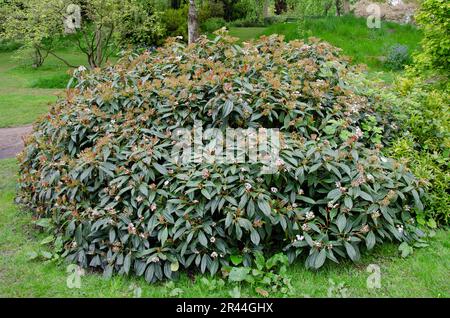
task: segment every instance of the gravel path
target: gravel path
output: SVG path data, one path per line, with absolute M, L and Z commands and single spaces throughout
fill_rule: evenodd
M 0 128 L 0 159 L 9 158 L 15 157 L 23 148 L 23 137 L 31 133 L 32 129 L 31 125 L 27 126 L 10 128 Z

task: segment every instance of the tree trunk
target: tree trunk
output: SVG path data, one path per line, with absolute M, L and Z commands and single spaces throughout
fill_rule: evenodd
M 287 4 L 286 0 L 276 0 L 275 5 L 275 12 L 278 16 L 279 15 L 287 11 Z
M 343 13 L 345 14 L 349 14 L 350 12 L 350 1 L 348 0 L 343 0 Z
M 336 16 L 341 16 L 341 0 L 335 0 L 336 12 Z
M 263 17 L 265 18 L 269 17 L 269 12 L 270 0 L 264 0 L 263 9 Z
M 33 55 L 33 68 L 38 68 L 43 65 L 44 61 L 45 58 L 43 56 L 39 47 L 35 46 L 34 48 Z
M 199 37 L 198 24 L 198 15 L 197 10 L 195 4 L 195 0 L 189 0 L 188 24 L 188 43 L 191 44 L 197 41 L 198 37 Z
M 95 65 L 91 65 L 93 66 L 93 68 L 100 66 L 103 53 L 103 49 L 102 44 L 103 46 L 102 40 L 103 42 L 102 35 L 102 30 L 98 28 L 97 29 L 95 32 L 96 52 L 94 52 L 95 60 Z
M 330 10 L 332 6 L 332 2 L 330 1 L 331 2 L 326 2 L 324 6 L 324 15 L 327 16 L 329 11 Z

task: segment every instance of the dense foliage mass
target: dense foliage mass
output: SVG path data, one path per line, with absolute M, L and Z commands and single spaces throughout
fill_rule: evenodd
M 142 274 L 148 282 L 173 277 L 180 267 L 215 273 L 229 264 L 230 258 L 239 254 L 246 266 L 251 265 L 257 251 L 269 255 L 283 250 L 292 262 L 303 252 L 308 268 L 320 268 L 327 259 L 337 262 L 342 259 L 358 260 L 361 252 L 387 240 L 411 241 L 421 234 L 414 225 L 414 210 L 423 208 L 420 198 L 423 192 L 418 181 L 404 166 L 383 156 L 363 126 L 374 118 L 373 101 L 359 93 L 346 79 L 354 78 L 354 71 L 334 47 L 316 40 L 284 42 L 281 37 L 273 36 L 239 46 L 223 32 L 212 41 L 202 37 L 197 44 L 190 46 L 171 40 L 156 52 L 126 58 L 114 66 L 90 72 L 76 72 L 76 87 L 70 90 L 35 127 L 35 133 L 26 141 L 26 147 L 20 157 L 19 201 L 34 211 L 37 217 L 52 219 L 64 244 L 64 255 L 83 266 L 102 269 L 107 277 L 114 272 Z M 177 165 L 167 160 L 173 148 L 172 133 L 179 127 L 192 127 L 194 120 L 201 120 L 205 128 L 280 128 L 282 135 L 282 147 L 275 174 L 261 174 L 262 163 L 190 163 Z
M 439 70 L 448 74 L 450 67 L 450 37 L 448 36 L 450 32 L 450 2 L 446 0 L 424 0 L 416 17 L 417 22 L 424 32 L 424 38 L 422 42 L 422 49 L 424 50 L 417 55 L 417 64 L 423 68 Z
M 423 200 L 427 208 L 417 216 L 418 223 L 424 225 L 425 223 L 432 227 L 436 227 L 436 224 L 447 225 L 450 218 L 450 121 L 449 113 L 450 97 L 449 84 L 446 80 L 446 84 L 421 77 L 418 78 L 415 72 L 398 81 L 396 91 L 401 95 L 397 102 L 397 109 L 395 116 L 400 128 L 397 134 L 398 139 L 394 141 L 388 150 L 390 155 L 406 163 L 417 177 L 425 180 L 427 194 Z
M 131 45 L 137 48 L 151 46 L 161 42 L 165 32 L 159 12 L 155 11 L 152 0 L 53 0 L 10 0 L 6 1 L 2 0 L 0 12 L 0 34 L 2 39 L 19 42 L 21 46 L 21 53 L 27 55 L 32 52 L 34 67 L 40 67 L 49 55 L 55 56 L 69 66 L 76 67 L 71 61 L 66 59 L 57 51 L 62 48 L 76 47 L 79 52 L 85 55 L 89 66 L 93 68 L 102 66 L 114 54 L 122 47 L 127 47 Z
M 449 168 L 450 142 L 450 119 L 448 115 L 450 102 L 450 89 L 448 80 L 444 77 L 432 73 L 422 74 L 414 66 L 407 66 L 407 70 L 402 76 L 397 78 L 394 86 L 388 85 L 383 81 L 370 79 L 364 76 L 353 76 L 350 84 L 354 87 L 358 87 L 361 92 L 370 99 L 376 101 L 376 113 L 362 124 L 364 135 L 376 144 L 383 143 L 382 152 L 389 157 L 393 158 L 406 165 L 421 183 L 426 191 L 422 201 L 427 208 L 416 214 L 416 220 L 420 225 L 435 228 L 439 225 L 447 225 L 450 217 L 450 172 Z

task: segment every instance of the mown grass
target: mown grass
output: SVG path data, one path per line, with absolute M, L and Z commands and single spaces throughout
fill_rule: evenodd
M 63 74 L 54 74 L 56 75 L 40 78 L 39 78 L 33 81 L 30 86 L 33 88 L 48 88 L 52 89 L 57 88 L 62 89 L 66 88 L 69 81 L 71 77 L 70 75 L 66 73 L 61 73 Z
M 273 25 L 264 30 L 263 34 L 267 35 L 274 34 L 279 34 L 284 35 L 287 41 L 312 36 L 317 37 L 343 49 L 344 54 L 352 57 L 354 62 L 367 64 L 373 71 L 377 70 L 386 71 L 381 58 L 389 47 L 397 43 L 408 46 L 411 53 L 419 48 L 419 43 L 422 37 L 422 32 L 412 25 L 400 25 L 396 23 L 382 21 L 380 29 L 369 29 L 366 24 L 366 19 L 349 16 L 342 17 L 331 17 L 312 19 L 308 19 L 304 25 L 296 22 L 292 23 L 285 23 Z
M 53 57 L 49 57 L 43 66 L 36 69 L 27 64 L 20 64 L 14 58 L 15 52 L 0 52 L 0 128 L 25 125 L 33 123 L 39 116 L 48 112 L 49 104 L 56 101 L 58 92 L 67 85 L 67 82 L 70 77 L 68 73 L 69 69 L 65 64 Z M 78 53 L 67 51 L 60 54 L 76 65 L 80 65 L 84 63 L 84 56 Z
M 44 237 L 32 228 L 30 214 L 19 210 L 13 202 L 15 196 L 17 167 L 15 159 L 0 160 L 0 297 L 132 297 L 136 287 L 142 288 L 142 297 L 168 297 L 174 287 L 168 288 L 164 283 L 149 285 L 142 278 L 114 276 L 111 280 L 105 280 L 98 274 L 88 274 L 82 277 L 80 289 L 69 289 L 66 284 L 67 274 L 65 264 L 56 264 L 52 262 L 30 261 L 27 254 L 44 248 L 38 242 Z M 339 265 L 329 264 L 318 272 L 306 270 L 301 261 L 290 266 L 288 273 L 295 290 L 293 297 L 327 297 L 332 281 L 337 285 L 343 282 L 349 296 L 358 297 L 450 297 L 448 281 L 450 270 L 450 240 L 448 231 L 440 230 L 428 248 L 418 250 L 411 256 L 405 259 L 399 258 L 396 244 L 388 244 L 367 255 L 357 264 L 346 262 Z M 229 297 L 229 291 L 235 286 L 229 284 L 210 292 L 200 281 L 200 276 L 197 276 L 195 282 L 186 275 L 182 274 L 179 280 L 175 282 L 174 286 L 181 289 L 183 297 Z M 366 282 L 370 274 L 365 270 L 369 264 L 378 264 L 381 269 L 381 289 L 367 289 Z M 258 297 L 251 286 L 242 286 L 241 296 Z M 275 298 L 283 294 L 273 294 Z
M 41 95 L 41 92 L 33 92 L 29 91 L 27 92 L 4 94 L 0 97 L 0 128 L 20 126 L 30 124 L 36 120 L 40 116 L 44 114 L 48 111 L 48 104 L 56 100 L 55 92 L 48 92 L 48 95 Z
M 230 27 L 229 30 L 229 35 L 235 37 L 239 38 L 242 41 L 246 41 L 257 38 L 261 35 L 263 34 L 266 29 L 265 27 Z
M 381 29 L 369 29 L 366 24 L 366 20 L 361 18 L 356 18 L 352 16 L 346 16 L 342 17 L 333 17 L 310 19 L 306 21 L 306 30 L 300 26 L 299 22 L 288 22 L 279 24 L 275 24 L 265 28 L 259 27 L 232 27 L 229 29 L 230 35 L 240 38 L 240 42 L 258 38 L 262 35 L 280 34 L 284 36 L 286 41 L 290 41 L 296 39 L 306 39 L 311 36 L 317 37 L 343 49 L 343 54 L 351 57 L 354 64 L 366 64 L 369 69 L 369 76 L 377 79 L 381 79 L 388 83 L 394 82 L 396 77 L 402 73 L 402 71 L 392 71 L 384 66 L 383 59 L 389 47 L 395 44 L 401 44 L 407 46 L 411 55 L 416 50 L 420 50 L 420 43 L 422 36 L 422 32 L 415 27 L 410 25 L 400 25 L 395 23 L 382 21 Z

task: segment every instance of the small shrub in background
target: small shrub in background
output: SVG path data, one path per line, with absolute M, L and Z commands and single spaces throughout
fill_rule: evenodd
M 391 70 L 399 70 L 404 69 L 405 66 L 411 62 L 411 58 L 408 46 L 399 44 L 392 45 L 387 50 L 384 63 L 385 67 Z
M 123 47 L 132 46 L 135 48 L 145 48 L 162 44 L 165 33 L 164 25 L 161 20 L 162 18 L 162 14 L 153 10 L 152 0 L 140 0 L 135 3 L 133 10 L 125 10 L 121 15 L 122 22 L 117 27 L 116 36 L 118 44 Z
M 238 14 L 234 18 L 231 25 L 238 27 L 257 27 L 264 26 L 263 5 L 263 1 L 257 0 L 240 0 L 236 4 L 234 8 Z
M 37 218 L 51 219 L 57 237 L 64 243 L 64 256 L 71 262 L 102 270 L 107 278 L 114 273 L 143 275 L 148 282 L 175 277 L 180 269 L 192 269 L 213 274 L 230 266 L 238 257 L 246 267 L 263 265 L 261 255 L 268 259 L 282 251 L 291 262 L 303 254 L 307 268 L 318 269 L 328 261 L 338 262 L 343 259 L 358 261 L 362 252 L 386 241 L 411 242 L 423 234 L 414 225 L 414 214 L 422 209 L 422 184 L 401 164 L 384 156 L 360 127 L 375 111 L 373 101 L 360 93 L 350 82 L 358 73 L 340 54 L 338 49 L 317 40 L 284 42 L 282 37 L 272 36 L 239 46 L 221 30 L 213 41 L 202 36 L 195 45 L 187 46 L 172 39 L 155 53 L 129 56 L 114 66 L 90 72 L 76 71 L 76 88 L 67 91 L 45 118 L 37 124 L 20 157 L 19 202 L 32 210 Z M 215 127 L 223 132 L 228 128 L 280 128 L 282 147 L 274 174 L 263 174 L 261 162 L 207 162 L 179 164 L 167 159 L 175 147 L 171 136 L 178 127 L 192 128 L 196 120 L 202 121 L 204 129 Z M 248 270 L 236 269 L 234 274 L 244 274 Z M 278 279 L 274 272 L 267 278 Z M 264 272 L 254 273 L 259 277 L 265 276 Z
M 201 24 L 201 28 L 203 32 L 210 33 L 211 33 L 220 29 L 226 25 L 226 21 L 222 18 L 217 17 L 213 17 L 208 19 Z
M 1 39 L 0 40 L 0 52 L 11 52 L 19 49 L 22 45 L 20 42 L 12 41 Z
M 274 15 L 276 16 L 272 16 L 264 18 L 264 25 L 268 26 L 274 24 L 283 23 L 287 21 L 287 16 L 281 15 Z
M 42 77 L 37 79 L 32 82 L 30 86 L 33 88 L 56 89 L 57 88 L 67 88 L 67 86 L 72 76 L 68 74 L 59 74 L 49 77 Z
M 167 36 L 173 37 L 178 36 L 182 36 L 187 42 L 187 26 L 188 8 L 187 4 L 179 9 L 172 9 L 170 8 L 163 12 L 162 19 L 163 24 L 164 24 Z
M 200 23 L 202 23 L 211 18 L 224 18 L 224 6 L 222 2 L 206 1 L 198 8 L 198 18 Z

